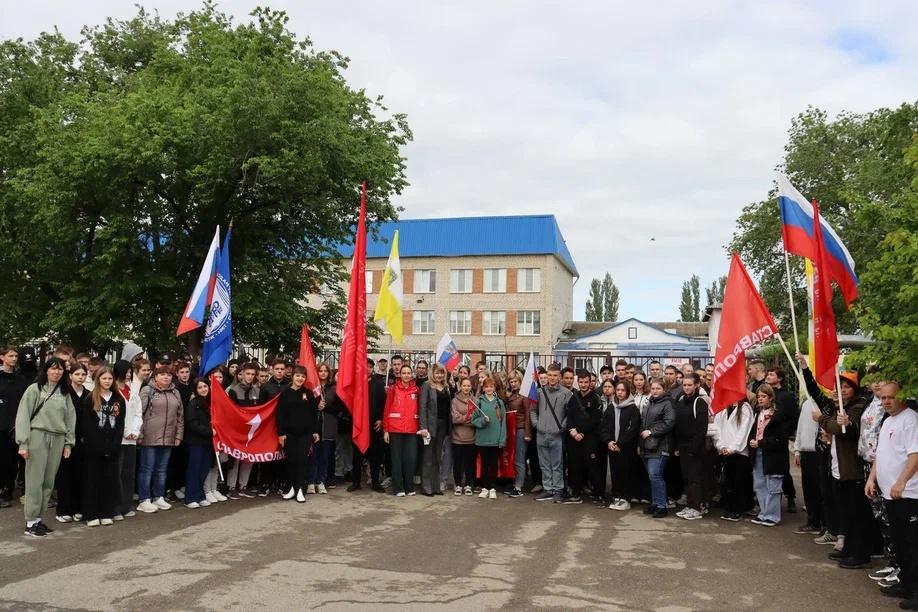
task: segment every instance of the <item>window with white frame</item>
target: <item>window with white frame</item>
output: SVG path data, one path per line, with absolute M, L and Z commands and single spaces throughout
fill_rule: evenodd
M 414 311 L 412 315 L 412 334 L 434 334 L 435 315 L 435 311 Z
M 471 333 L 471 323 L 472 315 L 471 311 L 449 311 L 449 333 L 459 335 L 467 335 Z
M 541 269 L 537 268 L 519 268 L 517 271 L 517 292 L 541 292 Z
M 516 333 L 520 336 L 525 336 L 540 335 L 541 331 L 540 326 L 540 311 L 517 311 L 517 322 Z
M 454 269 L 450 271 L 450 293 L 472 293 L 472 269 Z
M 502 293 L 506 292 L 506 276 L 507 270 L 504 268 L 490 268 L 484 270 L 484 285 L 483 290 L 487 293 Z
M 505 311 L 484 311 L 482 319 L 482 331 L 483 335 L 501 335 L 505 334 Z
M 414 269 L 413 284 L 413 293 L 435 293 L 436 289 L 436 271 L 431 269 Z
M 367 294 L 371 294 L 373 291 L 373 270 L 365 270 L 365 289 Z

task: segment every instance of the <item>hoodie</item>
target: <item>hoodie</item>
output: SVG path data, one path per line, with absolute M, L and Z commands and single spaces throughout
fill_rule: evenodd
M 41 389 L 36 383 L 29 386 L 23 395 L 18 408 L 15 424 L 15 440 L 21 450 L 27 450 L 31 431 L 33 429 L 64 436 L 64 445 L 72 449 L 75 443 L 77 415 L 71 397 L 71 393 L 61 393 L 55 384 L 46 383 Z M 32 419 L 31 416 L 44 400 L 42 407 Z
M 675 418 L 674 435 L 677 447 L 682 452 L 689 454 L 699 454 L 703 452 L 708 425 L 708 403 L 704 397 L 696 393 L 692 396 L 682 395 L 675 405 Z
M 475 430 L 475 445 L 481 447 L 504 447 L 506 440 L 506 409 L 502 400 L 495 395 L 493 399 L 489 399 L 483 394 L 476 399 L 477 407 L 473 413 L 471 423 Z

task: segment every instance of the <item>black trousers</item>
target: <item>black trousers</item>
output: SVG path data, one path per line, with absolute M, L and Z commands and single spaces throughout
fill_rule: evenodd
M 819 454 L 814 451 L 800 451 L 800 464 L 803 494 L 807 513 L 807 524 L 820 529 L 824 526 L 822 492 L 820 484 L 819 461 Z
M 356 445 L 352 445 L 352 463 L 351 480 L 353 485 L 361 486 L 362 471 L 362 467 L 364 459 L 368 461 L 372 485 L 377 487 L 381 482 L 380 475 L 384 443 L 382 435 L 376 432 L 371 432 L 370 437 L 370 443 L 366 453 L 361 453 Z
M 687 498 L 687 507 L 700 510 L 701 502 L 702 480 L 704 463 L 703 448 L 701 451 L 682 448 L 679 451 L 680 464 L 683 484 L 683 489 Z
M 83 460 L 83 512 L 85 521 L 106 518 L 112 518 L 116 513 L 120 492 L 120 471 L 119 458 L 115 456 L 98 456 L 94 457 L 86 456 Z
M 837 492 L 834 479 L 831 473 L 831 453 L 827 451 L 817 451 L 818 457 L 819 478 L 823 512 L 823 526 L 831 535 L 838 535 L 842 533 L 842 528 L 840 520 L 840 503 L 837 497 Z
M 616 499 L 622 499 L 629 501 L 635 494 L 633 484 L 634 466 L 638 459 L 636 448 L 632 446 L 627 446 L 616 452 L 608 451 L 608 461 L 611 477 L 611 498 Z M 603 473 L 603 483 L 605 478 Z
M 475 465 L 476 447 L 472 444 L 457 444 L 454 440 L 451 445 L 451 449 L 453 460 L 453 475 L 456 486 L 474 486 L 475 474 Z
M 496 485 L 500 447 L 483 446 L 481 447 L 476 447 L 481 460 L 481 475 L 482 487 L 485 489 L 493 489 Z
M 664 467 L 663 475 L 666 486 L 667 497 L 675 500 L 682 496 L 683 490 L 683 482 L 681 468 L 681 458 L 671 453 Z
M 309 454 L 312 449 L 312 437 L 308 435 L 295 435 L 287 434 L 286 441 L 284 447 L 286 457 L 288 473 L 288 479 L 291 487 L 296 490 L 305 489 L 308 472 L 308 466 L 310 458 Z
M 721 489 L 722 501 L 725 513 L 742 514 L 752 507 L 751 499 L 753 494 L 752 483 L 752 463 L 747 456 L 735 453 L 724 458 L 724 471 L 723 484 Z
M 188 463 L 187 456 L 187 450 L 184 444 L 173 448 L 171 452 L 167 469 L 166 488 L 167 491 L 174 491 L 184 486 Z
M 860 480 L 856 481 L 848 481 L 838 480 L 836 484 L 838 492 L 839 507 L 842 517 L 842 526 L 845 537 L 843 554 L 847 557 L 863 561 L 869 560 L 879 536 L 879 528 L 864 492 L 865 482 Z
M 76 447 L 68 459 L 61 459 L 55 481 L 55 486 L 57 490 L 57 501 L 56 512 L 57 516 L 70 516 L 83 512 L 82 496 L 83 464 L 82 449 Z
M 16 478 L 18 466 L 18 447 L 13 438 L 13 432 L 10 430 L 0 430 L 0 496 L 7 500 L 11 500 Z
M 912 593 L 918 593 L 918 499 L 884 500 L 889 521 L 891 538 L 896 551 L 896 558 L 900 567 L 899 579 L 901 584 Z
M 581 496 L 585 482 L 589 482 L 593 495 L 597 497 L 604 495 L 605 482 L 600 480 L 601 476 L 599 462 L 606 462 L 605 453 L 599 453 L 599 441 L 591 437 L 586 437 L 578 442 L 572 440 L 568 441 L 568 458 L 569 462 L 568 475 L 571 490 L 571 494 L 575 497 Z
M 633 462 L 631 481 L 634 489 L 633 497 L 642 500 L 650 500 L 651 496 L 650 489 L 650 482 L 646 467 L 639 454 L 638 459 Z

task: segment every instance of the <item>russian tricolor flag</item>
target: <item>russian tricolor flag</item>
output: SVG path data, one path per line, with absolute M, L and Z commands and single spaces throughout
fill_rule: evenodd
M 206 307 L 211 301 L 216 281 L 216 264 L 219 248 L 220 229 L 218 225 L 196 284 L 184 311 L 176 333 L 177 337 L 181 335 L 202 326 Z
M 534 353 L 531 352 L 529 358 L 523 377 L 520 390 L 520 394 L 535 403 L 538 398 L 538 392 L 537 377 Z
M 787 252 L 801 256 L 815 261 L 817 251 L 814 234 L 814 209 L 812 204 L 793 186 L 785 175 L 778 173 L 778 196 L 781 218 L 784 247 Z M 847 306 L 858 296 L 858 278 L 855 272 L 854 260 L 835 231 L 820 216 L 820 225 L 825 251 L 828 256 L 827 266 L 830 279 L 838 283 Z
M 436 351 L 436 361 L 445 367 L 448 372 L 452 372 L 460 364 L 460 355 L 455 343 L 449 334 L 444 334 L 437 346 Z

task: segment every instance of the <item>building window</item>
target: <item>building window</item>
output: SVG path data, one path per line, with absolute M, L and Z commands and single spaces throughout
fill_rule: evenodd
M 637 327 L 632 326 L 628 328 L 628 339 L 631 340 L 636 340 L 637 338 L 637 331 L 638 333 Z
M 484 269 L 484 293 L 502 293 L 506 292 L 506 269 L 502 268 L 498 269 Z
M 541 292 L 541 269 L 535 268 L 521 268 L 517 270 L 517 292 Z
M 454 269 L 450 271 L 450 293 L 472 293 L 472 270 L 468 269 Z
M 414 270 L 413 293 L 417 294 L 422 293 L 435 293 L 436 289 L 436 270 L 419 270 Z
M 506 369 L 505 358 L 507 357 L 503 354 L 487 354 L 485 358 L 486 367 L 489 372 L 499 372 Z
M 471 333 L 471 321 L 472 315 L 471 311 L 449 311 L 449 334 L 467 335 Z
M 412 334 L 433 334 L 434 332 L 435 315 L 434 311 L 414 311 L 412 317 L 413 324 L 412 329 Z
M 373 276 L 374 272 L 371 270 L 367 270 L 365 273 L 365 286 L 366 294 L 371 294 L 373 291 Z M 323 294 L 325 293 L 323 288 Z
M 517 311 L 517 322 L 516 333 L 520 336 L 537 336 L 541 334 L 540 325 L 540 311 Z
M 483 314 L 483 318 L 482 329 L 483 335 L 501 335 L 505 334 L 505 311 L 485 311 Z

